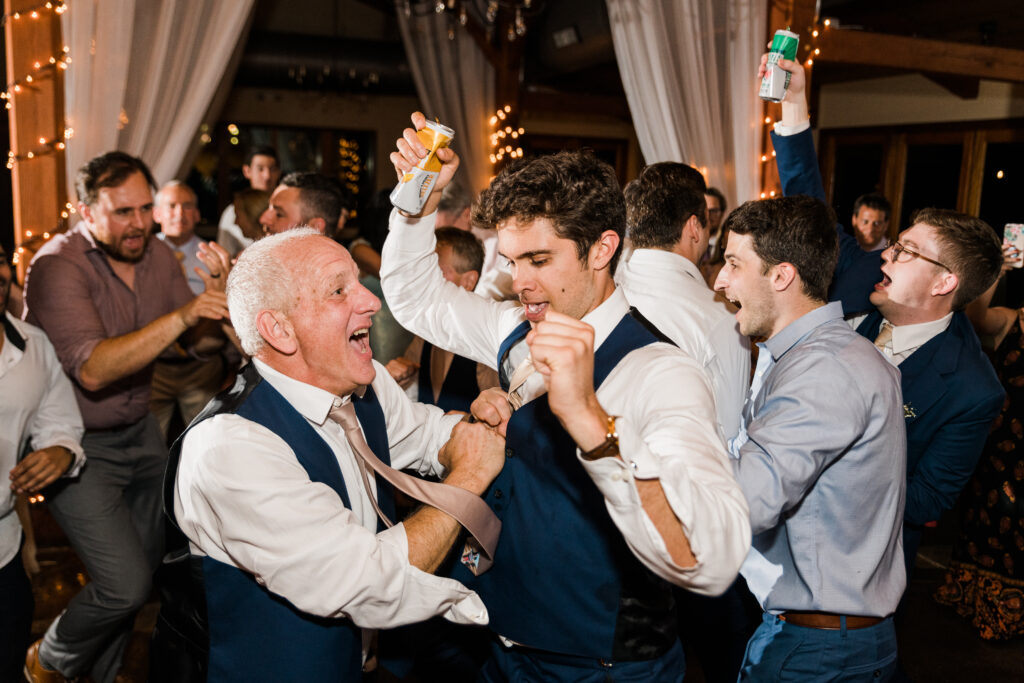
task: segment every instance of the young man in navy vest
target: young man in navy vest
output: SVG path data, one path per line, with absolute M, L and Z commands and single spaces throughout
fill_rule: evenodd
M 489 427 L 460 422 L 462 415 L 445 416 L 439 408 L 412 403 L 372 356 L 367 337 L 379 300 L 358 283 L 358 269 L 344 248 L 310 228 L 299 228 L 255 242 L 242 253 L 228 280 L 228 308 L 245 352 L 254 358 L 232 390 L 215 398 L 181 439 L 179 462 L 172 453 L 173 509 L 176 522 L 189 539 L 193 555 L 201 556 L 209 625 L 209 681 L 296 680 L 322 681 L 359 680 L 363 639 L 360 629 L 388 628 L 441 615 L 460 623 L 487 623 L 487 612 L 477 595 L 456 581 L 431 575 L 455 541 L 461 527 L 453 518 L 426 505 L 401 522 L 383 531 L 375 507 L 394 520 L 393 491 L 388 483 L 363 478 L 343 428 L 328 415 L 351 400 L 368 444 L 378 458 L 396 468 L 413 468 L 480 495 L 502 467 L 505 441 Z
M 455 410 L 469 412 L 472 403 L 483 390 L 499 386 L 498 374 L 485 365 L 434 346 L 417 336 L 402 355 L 391 360 L 386 367 L 396 381 L 416 400 L 441 407 L 445 411 Z M 453 227 L 439 227 L 436 232 L 438 263 L 445 279 L 469 291 L 474 291 L 479 279 L 484 259 L 484 251 L 480 242 L 472 233 Z
M 904 518 L 904 550 L 908 575 L 913 566 L 925 523 L 938 520 L 943 511 L 950 509 L 973 472 L 993 420 L 1000 408 L 1005 394 L 962 308 L 986 290 L 998 277 L 1003 260 L 1000 242 L 994 231 L 980 219 L 946 210 L 926 209 L 914 214 L 911 227 L 901 233 L 897 242 L 881 252 L 881 272 L 876 253 L 863 252 L 855 241 L 839 227 L 840 255 L 830 297 L 841 301 L 850 323 L 860 334 L 875 342 L 890 363 L 900 368 L 907 436 L 907 500 Z M 804 194 L 823 199 L 824 193 L 814 148 L 805 96 L 805 75 L 799 63 L 784 61 L 780 66 L 792 74 L 789 91 L 782 105 L 783 117 L 772 136 L 784 194 Z
M 444 281 L 434 252 L 434 215 L 440 192 L 457 168 L 458 158 L 452 150 L 441 150 L 442 171 L 422 212 L 414 217 L 394 212 L 383 254 L 382 279 L 388 302 L 400 323 L 434 344 L 497 369 L 509 394 L 491 389 L 474 402 L 474 415 L 507 434 L 506 465 L 484 497 L 504 523 L 493 568 L 476 578 L 461 563 L 454 574 L 481 594 L 491 616 L 492 652 L 481 680 L 529 679 L 560 680 L 682 680 L 685 665 L 677 636 L 670 581 L 707 594 L 720 593 L 731 584 L 750 542 L 747 507 L 732 475 L 717 427 L 710 384 L 697 362 L 665 342 L 630 307 L 612 280 L 625 224 L 624 200 L 613 169 L 588 153 L 563 153 L 515 163 L 500 172 L 475 206 L 474 224 L 498 229 L 499 253 L 508 260 L 520 303 L 488 301 Z M 401 176 L 428 153 L 409 127 L 390 158 Z M 416 130 L 426 125 L 421 113 L 412 118 Z

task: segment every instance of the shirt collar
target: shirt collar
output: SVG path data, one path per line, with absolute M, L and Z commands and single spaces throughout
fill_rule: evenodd
M 2 316 L 2 322 L 6 339 L 15 347 L 24 353 L 26 346 L 26 341 L 9 318 L 9 313 L 4 312 Z
M 935 336 L 946 330 L 950 324 L 953 316 L 952 311 L 945 316 L 937 320 L 914 324 L 893 327 L 891 346 L 894 355 L 918 348 L 923 345 Z
M 620 288 L 616 287 L 611 296 L 582 318 L 582 322 L 592 325 L 595 331 L 594 348 L 596 350 L 611 333 L 629 310 L 629 305 Z
M 843 314 L 841 302 L 831 302 L 809 312 L 792 322 L 776 335 L 764 342 L 764 347 L 771 353 L 773 360 L 777 360 L 813 330 L 822 325 L 833 320 L 843 320 Z
M 646 268 L 651 267 L 666 268 L 675 271 L 681 271 L 692 278 L 703 281 L 699 268 L 691 261 L 677 253 L 662 249 L 641 248 L 634 251 L 630 257 L 629 262 L 633 268 Z
M 324 425 L 328 418 L 330 411 L 335 407 L 343 405 L 350 400 L 350 396 L 338 397 L 325 390 L 292 378 L 274 369 L 255 357 L 253 361 L 259 374 L 276 390 L 305 418 L 318 425 Z M 361 396 L 366 387 L 362 387 L 356 393 Z
M 194 234 L 187 242 L 179 246 L 169 239 L 165 233 L 159 232 L 155 236 L 171 249 L 174 251 L 188 254 L 193 244 L 199 240 L 198 236 Z M 192 250 L 193 252 L 199 249 L 197 244 L 196 248 Z

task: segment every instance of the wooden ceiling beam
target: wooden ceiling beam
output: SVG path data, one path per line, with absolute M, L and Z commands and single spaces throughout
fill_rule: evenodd
M 880 66 L 935 74 L 959 76 L 1014 82 L 1024 82 L 1024 51 L 919 38 L 837 29 L 821 31 L 817 45 L 821 52 L 815 58 L 815 62 Z

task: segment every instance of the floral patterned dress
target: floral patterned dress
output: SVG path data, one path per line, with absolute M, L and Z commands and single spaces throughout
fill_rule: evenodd
M 975 473 L 961 496 L 962 528 L 944 584 L 935 592 L 937 602 L 955 607 L 958 613 L 970 619 L 983 639 L 1007 639 L 1024 634 L 1024 336 L 1019 317 L 1001 344 L 990 356 L 1007 396 L 1000 415 L 994 422 Z

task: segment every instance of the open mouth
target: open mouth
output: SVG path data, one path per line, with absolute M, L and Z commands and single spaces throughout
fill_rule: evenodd
M 874 287 L 875 289 L 880 291 L 886 289 L 892 282 L 891 278 L 882 271 L 882 277 L 881 281 L 877 283 Z
M 136 234 L 131 234 L 127 235 L 122 239 L 121 248 L 130 253 L 141 251 L 145 245 L 145 236 L 141 233 Z
M 523 302 L 523 304 L 527 319 L 531 322 L 538 322 L 544 319 L 548 307 L 548 303 L 531 303 Z
M 349 343 L 358 354 L 372 354 L 372 351 L 369 345 L 369 328 L 362 328 L 355 331 L 349 338 Z

